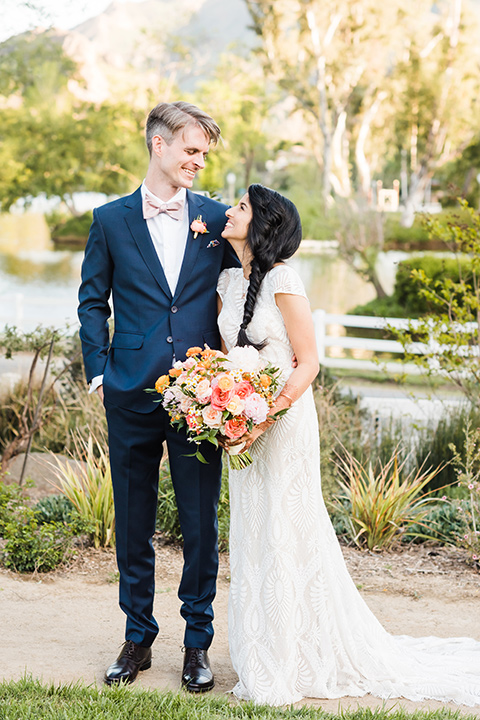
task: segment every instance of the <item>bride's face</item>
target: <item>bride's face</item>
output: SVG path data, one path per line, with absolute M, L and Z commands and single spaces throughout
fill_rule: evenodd
M 233 245 L 241 246 L 245 244 L 247 236 L 248 228 L 252 218 L 252 210 L 247 192 L 235 207 L 230 208 L 226 211 L 227 221 L 224 229 L 220 235 L 226 239 Z

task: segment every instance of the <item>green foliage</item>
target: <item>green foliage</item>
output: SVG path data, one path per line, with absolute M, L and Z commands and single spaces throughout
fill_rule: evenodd
M 1 135 L 4 141 L 0 149 L 0 160 L 2 164 L 13 163 L 12 171 L 0 177 L 0 195 L 2 199 L 2 211 L 7 210 L 18 198 L 32 198 L 42 193 L 47 197 L 61 198 L 73 214 L 74 208 L 72 197 L 75 192 L 88 191 L 115 194 L 129 191 L 137 185 L 147 158 L 140 130 L 143 115 L 125 105 L 104 104 L 99 107 L 87 103 L 77 104 L 72 107 L 58 109 L 54 106 L 43 108 L 9 108 L 1 111 L 2 126 Z
M 420 284 L 419 294 L 427 303 L 427 307 L 435 307 L 435 315 L 427 314 L 404 330 L 390 329 L 393 335 L 405 348 L 404 361 L 416 363 L 427 375 L 440 374 L 462 390 L 470 401 L 477 402 L 480 384 L 480 369 L 478 361 L 480 345 L 480 215 L 461 200 L 461 205 L 470 218 L 469 225 L 454 217 L 448 226 L 443 226 L 434 219 L 428 221 L 429 233 L 439 237 L 457 254 L 459 271 L 457 280 L 444 275 L 436 279 L 428 276 L 423 269 L 412 269 L 412 277 Z M 460 258 L 466 258 L 466 272 Z M 415 353 L 419 342 L 422 354 Z
M 361 409 L 358 399 L 348 392 L 342 392 L 340 381 L 326 368 L 322 367 L 314 385 L 314 395 L 319 424 L 320 448 L 320 466 L 323 494 L 327 500 L 338 491 L 338 475 L 335 463 L 336 456 L 342 453 L 344 447 L 348 448 L 357 458 L 362 451 L 362 439 L 364 435 L 363 429 L 367 414 L 365 410 Z
M 266 161 L 272 154 L 272 142 L 265 130 L 265 120 L 271 107 L 275 102 L 271 88 L 265 85 L 264 78 L 258 66 L 247 59 L 234 55 L 224 55 L 216 70 L 214 78 L 202 84 L 192 100 L 214 117 L 222 131 L 222 140 L 210 154 L 205 168 L 199 176 L 199 186 L 212 194 L 225 187 L 227 173 L 234 172 L 237 176 L 237 186 L 243 194 L 248 185 L 258 180 L 259 174 L 264 171 Z
M 175 542 L 182 542 L 182 536 L 174 491 L 171 479 L 168 460 L 162 463 L 160 471 L 158 495 L 156 528 L 169 539 Z M 218 507 L 218 535 L 219 551 L 228 551 L 230 509 L 229 504 L 228 470 L 228 460 L 223 462 L 222 483 Z
M 49 523 L 39 524 L 35 511 L 27 507 L 18 506 L 12 519 L 6 525 L 3 532 L 5 543 L 3 548 L 2 559 L 4 566 L 17 572 L 47 572 L 54 569 L 66 560 L 71 551 L 73 535 L 72 529 L 61 523 Z
M 466 526 L 466 530 L 463 539 L 463 543 L 468 550 L 472 559 L 480 565 L 480 427 L 472 428 L 471 422 L 467 422 L 464 432 L 464 453 L 462 457 L 453 444 L 449 447 L 454 453 L 453 463 L 457 474 L 458 483 L 468 494 L 468 501 L 464 503 L 462 515 Z
M 80 683 L 66 685 L 44 684 L 29 677 L 16 681 L 3 681 L 0 685 L 0 708 L 3 720 L 29 720 L 33 718 L 45 720 L 116 720 L 149 720 L 155 718 L 163 720 L 235 720 L 370 720 L 478 720 L 478 714 L 444 708 L 432 711 L 421 710 L 411 713 L 397 706 L 387 709 L 380 700 L 377 707 L 342 708 L 333 714 L 316 707 L 275 707 L 258 705 L 251 702 L 233 703 L 229 697 L 213 693 L 196 696 L 183 692 L 161 691 L 144 689 L 138 686 L 113 686 L 106 691 L 93 684 L 86 686 Z
M 3 537 L 6 526 L 14 520 L 16 508 L 18 505 L 23 503 L 22 498 L 21 489 L 15 484 L 8 484 L 0 480 L 0 537 Z
M 338 458 L 338 467 L 345 480 L 339 483 L 342 493 L 334 503 L 337 513 L 344 516 L 348 529 L 349 539 L 359 546 L 373 550 L 387 549 L 406 536 L 419 536 L 419 532 L 413 529 L 414 524 L 423 527 L 422 537 L 430 537 L 426 533 L 428 529 L 425 520 L 431 504 L 436 501 L 423 491 L 438 471 L 434 469 L 425 471 L 421 468 L 415 472 L 405 470 L 406 460 L 399 462 L 396 451 L 385 464 L 380 464 L 375 469 L 370 461 L 367 465 L 363 465 L 345 450 L 344 456 Z
M 451 281 L 452 287 L 461 282 L 472 283 L 472 263 L 468 257 L 441 257 L 434 255 L 425 255 L 423 256 L 410 258 L 399 263 L 395 281 L 394 298 L 399 305 L 404 307 L 404 317 L 418 317 L 424 314 L 436 314 L 442 311 L 442 307 L 433 299 L 423 292 L 426 277 L 428 283 L 434 286 Z M 457 302 L 462 302 L 462 292 L 453 299 Z
M 48 102 L 61 92 L 66 90 L 68 79 L 74 75 L 76 70 L 76 63 L 64 53 L 62 46 L 61 39 L 53 30 L 40 34 L 33 33 L 17 36 L 3 43 L 0 55 L 0 95 L 7 97 L 13 95 L 20 95 L 28 102 L 35 104 Z
M 442 544 L 459 545 L 459 538 L 462 538 L 465 532 L 465 521 L 460 502 L 450 502 L 444 495 L 445 499 L 433 504 L 431 508 L 426 515 L 423 522 L 428 528 L 428 534 L 434 540 Z M 425 529 L 423 525 L 414 523 L 410 527 L 412 534 L 412 538 L 404 537 L 404 541 L 417 542 L 422 542 Z
M 50 213 L 46 218 L 48 224 L 50 228 L 52 239 L 57 240 L 67 240 L 72 239 L 86 241 L 88 236 L 93 217 L 92 211 L 87 211 L 81 215 L 74 217 L 66 217 L 56 212 Z
M 95 547 L 107 547 L 115 544 L 115 521 L 113 495 L 109 460 L 105 448 L 107 444 L 106 437 L 97 438 L 90 434 L 87 440 L 77 433 L 74 438 L 75 448 L 76 467 L 70 463 L 64 464 L 54 456 L 51 465 L 59 482 L 58 488 L 73 504 L 81 518 L 91 529 L 89 534 Z
M 375 298 L 364 304 L 355 306 L 352 310 L 349 310 L 348 314 L 360 316 L 369 316 L 385 318 L 401 318 L 406 317 L 407 313 L 405 307 L 399 304 L 394 294 L 383 298 Z M 361 336 L 365 337 L 365 330 L 361 328 Z M 381 337 L 385 337 L 384 333 Z
M 39 524 L 49 523 L 53 522 L 71 524 L 77 514 L 75 507 L 68 498 L 63 495 L 49 495 L 42 498 L 35 504 L 34 509 Z

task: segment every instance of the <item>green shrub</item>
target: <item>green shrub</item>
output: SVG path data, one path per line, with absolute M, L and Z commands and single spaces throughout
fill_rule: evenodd
M 51 495 L 40 499 L 33 508 L 36 514 L 39 524 L 54 522 L 62 522 L 67 523 L 72 520 L 72 515 L 76 513 L 74 505 L 68 498 L 63 495 Z
M 39 525 L 35 512 L 28 507 L 18 508 L 14 518 L 6 524 L 4 531 L 4 545 L 2 559 L 4 566 L 17 572 L 47 572 L 54 569 L 65 561 L 71 552 L 73 539 L 73 531 L 67 526 L 60 523 L 47 523 Z
M 416 537 L 420 534 L 412 527 L 420 525 L 423 529 L 421 535 L 427 537 L 428 528 L 425 519 L 434 500 L 425 493 L 425 488 L 437 469 L 410 471 L 406 470 L 406 459 L 400 462 L 395 451 L 387 462 L 374 467 L 370 461 L 366 466 L 362 464 L 345 450 L 344 456 L 338 459 L 338 468 L 345 480 L 339 482 L 342 493 L 333 503 L 338 514 L 344 516 L 348 530 L 348 538 L 360 547 L 376 550 L 388 549 L 405 536 Z
M 51 227 L 52 238 L 60 240 L 65 239 L 74 239 L 87 240 L 90 228 L 93 218 L 93 214 L 90 210 L 77 217 L 70 217 L 66 220 L 53 215 L 47 217 L 47 221 Z
M 429 313 L 439 313 L 438 306 L 428 301 L 419 291 L 422 286 L 412 275 L 412 270 L 423 270 L 426 276 L 435 281 L 444 281 L 449 279 L 456 283 L 462 278 L 466 281 L 471 281 L 472 275 L 471 261 L 465 258 L 439 257 L 427 254 L 421 257 L 409 258 L 399 263 L 395 281 L 394 298 L 399 305 L 404 307 L 407 317 L 416 317 Z
M 17 507 L 24 502 L 21 493 L 21 488 L 15 484 L 8 484 L 0 480 L 0 537 L 4 536 L 6 526 L 13 521 Z
M 464 536 L 466 524 L 459 502 L 449 502 L 446 498 L 445 501 L 439 502 L 432 506 L 428 513 L 425 515 L 424 524 L 428 526 L 428 534 L 439 543 L 457 545 L 459 544 L 459 538 Z M 413 533 L 413 537 L 405 537 L 404 540 L 411 542 L 422 542 L 424 538 L 420 537 L 425 533 L 425 528 L 421 525 L 414 524 L 410 528 Z
M 92 541 L 96 547 L 106 547 L 115 545 L 115 520 L 113 494 L 110 466 L 106 449 L 107 443 L 106 438 L 102 436 L 98 439 L 91 434 L 86 441 L 78 433 L 74 436 L 75 450 L 75 458 L 79 461 L 77 467 L 63 463 L 53 455 L 55 465 L 51 463 L 59 483 L 58 488 L 73 504 L 89 532 Z
M 32 450 L 41 452 L 47 450 L 56 453 L 73 452 L 75 448 L 74 437 L 78 432 L 87 439 L 90 431 L 99 436 L 107 430 L 104 409 L 98 397 L 89 396 L 83 380 L 78 382 L 64 383 L 46 397 L 42 413 L 42 424 L 33 437 Z M 0 408 L 0 452 L 17 435 L 22 422 L 22 415 L 27 389 L 26 382 L 19 382 L 12 391 L 4 396 Z M 33 389 L 33 400 L 32 407 L 36 406 L 40 386 L 35 385 Z

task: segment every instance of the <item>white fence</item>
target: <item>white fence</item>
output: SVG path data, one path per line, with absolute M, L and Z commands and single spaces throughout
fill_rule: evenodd
M 380 330 L 385 329 L 389 326 L 400 329 L 405 329 L 416 326 L 418 321 L 401 318 L 384 318 L 365 316 L 331 314 L 321 310 L 313 311 L 316 337 L 320 363 L 324 366 L 328 367 L 361 370 L 385 370 L 390 373 L 402 373 L 419 374 L 422 370 L 413 363 L 401 363 L 400 361 L 376 362 L 372 356 L 373 353 L 403 354 L 405 350 L 400 342 L 393 340 L 375 338 L 353 337 L 345 334 L 345 327 L 351 327 Z M 409 346 L 409 351 L 420 354 L 439 346 L 432 342 L 427 346 L 421 343 L 414 343 Z M 344 357 L 343 350 L 351 350 L 354 357 Z M 331 347 L 333 352 L 327 353 Z
M 376 317 L 333 314 L 318 309 L 313 312 L 316 337 L 320 363 L 327 367 L 360 370 L 385 370 L 390 373 L 406 373 L 418 374 L 421 370 L 413 363 L 403 363 L 394 360 L 375 362 L 374 353 L 387 353 L 400 355 L 405 352 L 402 344 L 394 340 L 363 337 L 354 337 L 346 335 L 345 328 L 351 327 L 380 330 L 385 330 L 388 326 L 403 329 L 414 327 L 418 321 L 401 318 L 380 318 Z M 20 293 L 0 294 L 0 330 L 5 324 L 14 325 L 22 330 L 30 331 L 40 324 L 61 327 L 68 323 L 75 328 L 78 324 L 76 313 L 76 297 L 68 298 L 57 298 L 47 295 L 34 297 Z M 420 354 L 435 347 L 438 352 L 439 346 L 431 342 L 428 347 L 420 343 L 414 343 L 408 350 Z M 345 349 L 354 357 L 345 357 Z

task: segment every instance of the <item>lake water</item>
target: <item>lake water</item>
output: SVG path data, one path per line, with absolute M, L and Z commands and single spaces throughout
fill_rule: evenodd
M 1 216 L 0 229 L 0 329 L 6 324 L 15 325 L 26 331 L 32 330 L 39 324 L 58 327 L 62 327 L 66 324 L 77 326 L 76 307 L 83 251 L 56 251 L 48 240 L 48 231 L 42 218 L 24 215 L 20 218 Z M 321 252 L 306 252 L 301 250 L 290 262 L 302 277 L 313 309 L 322 308 L 331 313 L 343 313 L 360 303 L 365 303 L 375 295 L 373 287 L 364 281 L 332 250 Z M 381 258 L 382 276 L 388 291 L 392 289 L 396 263 L 400 257 L 400 253 L 387 253 Z

